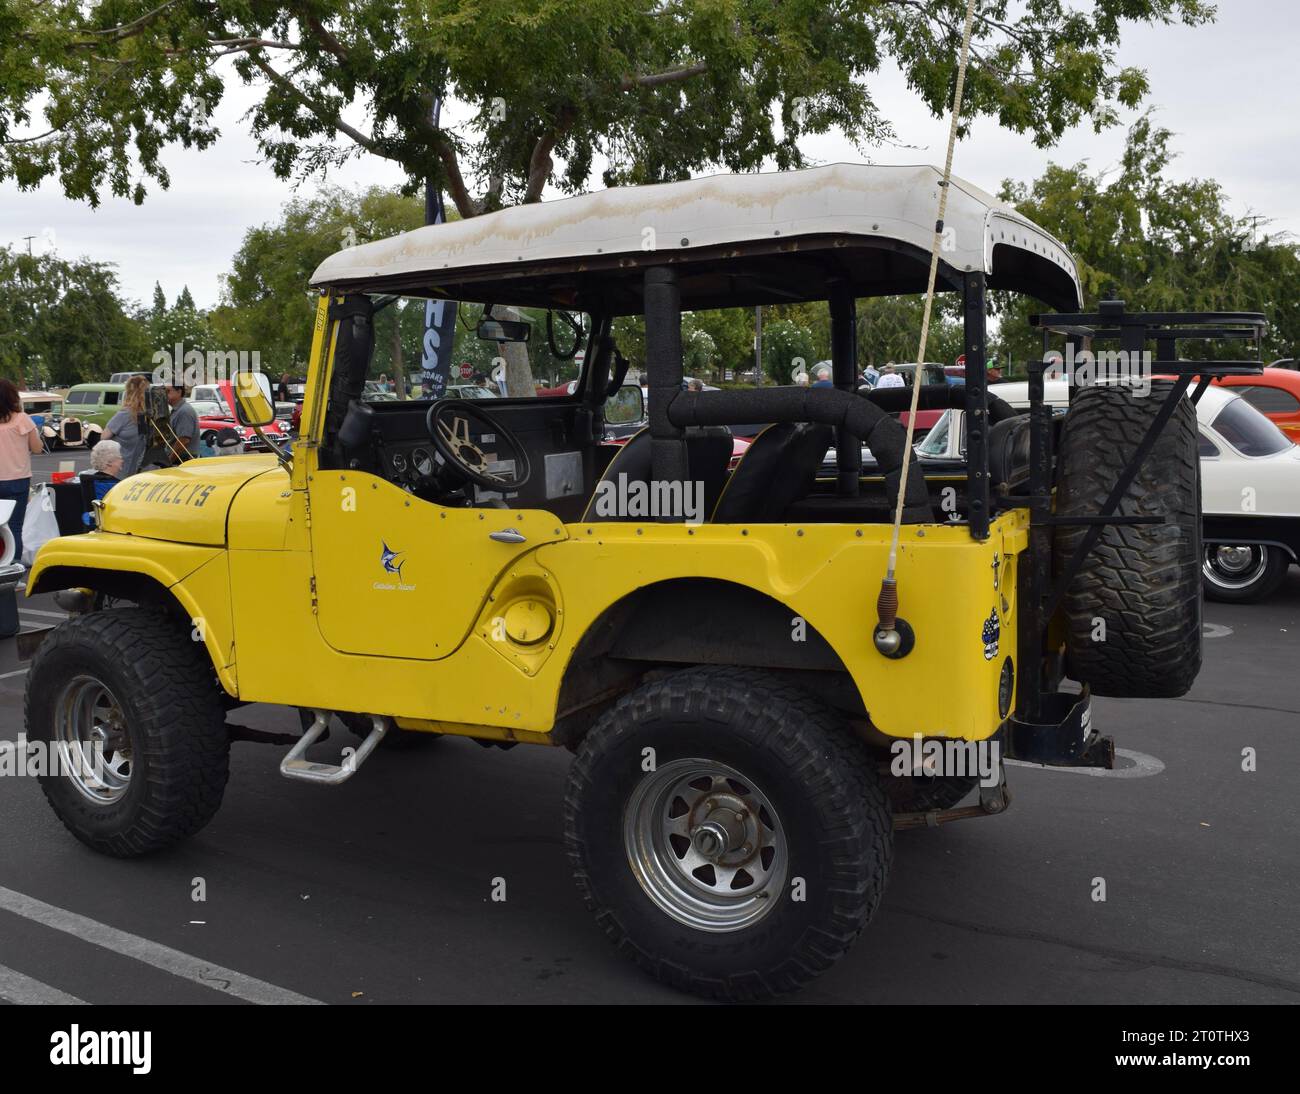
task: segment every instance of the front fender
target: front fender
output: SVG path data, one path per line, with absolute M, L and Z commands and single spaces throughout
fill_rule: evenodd
M 192 624 L 192 640 L 203 642 L 225 690 L 233 696 L 238 696 L 234 665 L 234 636 L 226 552 L 221 548 L 173 543 L 111 533 L 92 532 L 52 539 L 40 548 L 27 580 L 27 597 L 68 588 L 121 589 L 126 596 L 143 584 L 166 590 Z

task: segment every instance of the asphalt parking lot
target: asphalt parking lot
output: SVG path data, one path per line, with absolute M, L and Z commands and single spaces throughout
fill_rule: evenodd
M 439 740 L 415 752 L 377 753 L 349 784 L 332 790 L 289 782 L 277 774 L 283 748 L 236 742 L 224 807 L 209 826 L 185 846 L 143 860 L 117 861 L 91 853 L 62 829 L 32 778 L 0 778 L 0 998 L 117 1004 L 303 1001 L 335 1003 L 692 1002 L 645 977 L 611 949 L 585 910 L 569 878 L 561 837 L 561 798 L 568 752 L 524 746 L 505 752 L 466 740 Z M 1300 569 L 1293 567 L 1281 592 L 1262 606 L 1206 605 L 1205 667 L 1193 692 L 1179 701 L 1096 701 L 1093 720 L 1125 750 L 1121 772 L 1100 774 L 1016 767 L 1008 773 L 1014 802 L 1006 815 L 897 834 L 893 877 L 880 912 L 851 955 L 795 1001 L 886 1003 L 1300 1003 L 1300 951 L 1293 923 L 1300 853 L 1295 773 L 1300 767 Z M 24 670 L 10 638 L 0 642 L 0 736 L 13 740 L 22 729 Z M 252 706 L 233 713 L 230 720 L 262 729 L 296 732 L 293 712 Z M 61 614 L 47 595 L 20 602 L 25 630 L 49 624 Z M 1256 750 L 1257 771 L 1242 771 L 1246 748 Z M 207 900 L 190 899 L 202 878 Z M 491 897 L 502 878 L 506 900 Z M 1092 898 L 1104 878 L 1105 902 Z

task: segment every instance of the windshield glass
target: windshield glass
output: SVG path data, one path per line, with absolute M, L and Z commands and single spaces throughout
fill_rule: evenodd
M 1225 405 L 1212 422 L 1212 428 L 1229 444 L 1243 455 L 1251 457 L 1268 456 L 1291 448 L 1291 443 L 1274 423 L 1240 397 L 1235 397 Z
M 917 451 L 927 456 L 943 456 L 948 454 L 954 411 L 950 409 L 944 412 L 927 435 L 917 446 Z
M 569 384 L 580 376 L 591 319 L 584 314 L 554 313 L 552 327 L 554 350 L 547 332 L 547 310 L 494 304 L 490 307 L 414 298 L 373 297 L 379 307 L 374 316 L 374 348 L 362 397 L 364 402 L 448 398 L 475 399 L 562 397 L 569 395 Z

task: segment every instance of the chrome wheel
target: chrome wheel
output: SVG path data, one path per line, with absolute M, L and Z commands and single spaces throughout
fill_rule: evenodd
M 1207 545 L 1204 550 L 1203 573 L 1206 579 L 1218 587 L 1231 590 L 1242 590 L 1248 588 L 1260 579 L 1268 568 L 1270 560 L 1269 548 L 1261 545 L 1222 545 Z
M 695 929 L 718 933 L 733 932 L 755 924 L 771 911 L 781 898 L 788 870 L 786 841 L 776 812 L 764 794 L 743 773 L 713 760 L 682 759 L 665 764 L 642 780 L 630 797 L 624 815 L 624 844 L 630 866 L 643 890 L 660 909 L 679 922 Z
M 53 739 L 56 746 L 60 769 L 84 797 L 99 805 L 111 803 L 122 797 L 129 787 L 133 768 L 131 743 L 121 706 L 108 687 L 94 677 L 80 674 L 64 685 L 55 702 Z

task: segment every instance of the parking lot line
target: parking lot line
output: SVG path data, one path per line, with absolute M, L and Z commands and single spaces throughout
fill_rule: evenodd
M 0 675 L 0 680 L 8 679 L 26 674 L 29 671 L 27 667 L 1 674 Z
M 85 1000 L 61 991 L 0 964 L 0 999 L 15 1005 L 64 1005 L 85 1004 Z
M 28 608 L 19 608 L 19 614 L 63 620 L 68 619 L 68 613 L 64 612 L 53 612 Z
M 102 923 L 76 913 L 59 908 L 0 885 L 0 908 L 85 941 L 209 988 L 258 1004 L 324 1004 L 316 1000 Z

